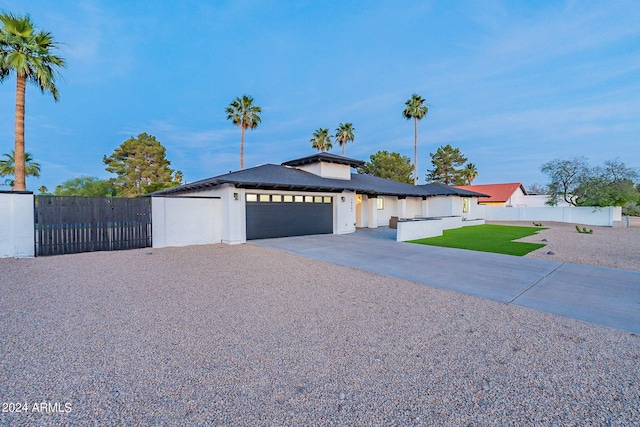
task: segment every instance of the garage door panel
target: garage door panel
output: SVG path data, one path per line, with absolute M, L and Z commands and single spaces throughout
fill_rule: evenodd
M 247 240 L 267 238 L 320 234 L 331 234 L 333 230 L 333 203 L 315 203 L 253 202 L 246 205 Z

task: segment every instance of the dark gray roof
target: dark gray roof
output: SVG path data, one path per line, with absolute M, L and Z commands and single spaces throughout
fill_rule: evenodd
M 346 165 L 355 168 L 363 167 L 365 163 L 364 161 L 349 158 L 325 152 L 321 152 L 316 154 L 297 159 L 292 160 L 282 163 L 282 165 L 289 166 L 301 166 L 307 164 L 316 163 L 321 161 L 331 163 Z
M 280 165 L 267 164 L 214 177 L 157 192 L 151 195 L 165 195 L 204 190 L 224 184 L 231 184 L 239 188 L 297 191 L 335 192 L 350 191 L 373 196 L 380 195 L 406 197 L 429 197 L 439 195 L 460 195 L 478 197 L 483 195 L 466 190 L 462 190 L 439 184 L 432 184 L 416 186 L 364 174 L 351 174 L 351 180 L 345 180 L 324 178 L 314 174 L 291 167 Z

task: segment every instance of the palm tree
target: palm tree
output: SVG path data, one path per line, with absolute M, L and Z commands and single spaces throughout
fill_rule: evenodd
M 406 107 L 402 115 L 407 119 L 414 119 L 414 167 L 413 173 L 414 185 L 417 185 L 417 151 L 418 129 L 418 120 L 422 119 L 428 112 L 428 108 L 425 103 L 425 99 L 420 96 L 415 92 L 410 99 L 405 102 Z
M 6 157 L 6 160 L 0 160 L 0 176 L 13 175 L 15 178 L 15 151 L 12 151 L 11 155 L 6 153 L 2 156 Z M 25 173 L 25 176 L 29 176 L 40 177 L 40 172 L 41 168 L 39 163 L 33 161 L 31 154 L 27 152 L 24 155 L 25 165 L 24 169 Z M 14 178 L 11 185 L 13 186 L 16 183 Z
M 234 124 L 240 127 L 241 131 L 240 154 L 240 170 L 244 169 L 244 135 L 246 129 L 255 129 L 261 121 L 260 114 L 262 112 L 261 108 L 253 104 L 253 98 L 246 95 L 241 96 L 232 101 L 230 105 L 226 108 L 227 118 L 228 120 L 232 120 Z
M 48 188 L 44 185 L 39 188 L 39 191 L 41 195 L 45 195 L 49 193 Z
M 25 95 L 27 82 L 31 82 L 41 89 L 42 93 L 50 92 L 56 102 L 59 97 L 56 82 L 57 73 L 56 68 L 65 66 L 65 60 L 53 54 L 52 50 L 58 46 L 51 33 L 36 29 L 29 16 L 19 16 L 8 13 L 1 13 L 0 19 L 4 27 L 0 29 L 0 80 L 3 80 L 12 73 L 16 74 L 15 146 L 15 189 L 19 191 L 26 191 L 24 122 L 25 114 Z
M 474 163 L 468 163 L 463 170 L 462 173 L 466 181 L 467 185 L 472 185 L 472 181 L 478 176 L 478 172 Z
M 354 142 L 354 133 L 355 129 L 353 127 L 352 123 L 340 123 L 336 130 L 335 138 L 337 143 L 342 147 L 342 156 L 346 155 L 345 154 L 345 147 L 348 142 Z
M 329 135 L 329 128 L 319 128 L 313 133 L 313 137 L 309 140 L 312 144 L 312 148 L 316 149 L 322 152 L 330 150 L 332 147 L 331 139 Z

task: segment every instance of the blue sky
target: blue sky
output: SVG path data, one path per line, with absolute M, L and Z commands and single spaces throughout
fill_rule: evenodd
M 188 182 L 239 169 L 239 129 L 226 119 L 224 108 L 236 97 L 248 93 L 263 110 L 261 125 L 246 135 L 245 167 L 281 162 L 314 153 L 309 140 L 316 129 L 324 126 L 333 132 L 340 122 L 353 122 L 356 140 L 346 148 L 346 156 L 366 160 L 378 150 L 396 151 L 413 158 L 413 123 L 401 117 L 405 101 L 416 91 L 429 102 L 429 115 L 419 123 L 418 171 L 420 184 L 431 165 L 429 154 L 446 143 L 459 148 L 480 171 L 475 183 L 520 182 L 526 185 L 546 182 L 539 165 L 554 158 L 586 156 L 593 165 L 618 157 L 630 167 L 640 168 L 640 8 L 637 1 L 270 1 L 100 1 L 2 0 L 0 9 L 18 14 L 28 13 L 37 26 L 53 33 L 63 45 L 59 53 L 69 62 L 59 83 L 60 102 L 40 93 L 34 85 L 27 88 L 26 148 L 42 166 L 42 177 L 27 179 L 28 189 L 35 191 L 43 184 L 51 190 L 67 179 L 85 175 L 108 178 L 102 159 L 128 138 L 147 131 L 164 145 L 173 168 L 181 170 Z M 0 84 L 0 154 L 13 150 L 15 77 Z

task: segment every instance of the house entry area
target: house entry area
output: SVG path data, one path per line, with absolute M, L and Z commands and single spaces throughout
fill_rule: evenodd
M 327 196 L 298 195 L 286 194 L 268 194 L 246 193 L 246 240 L 319 234 L 333 234 L 333 197 Z

